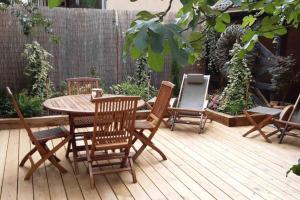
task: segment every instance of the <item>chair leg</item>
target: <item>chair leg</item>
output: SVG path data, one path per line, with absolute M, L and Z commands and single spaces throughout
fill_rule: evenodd
M 54 155 L 54 151 L 53 153 L 48 159 L 61 173 L 65 173 L 68 171 L 58 163 L 60 161 L 58 161 L 59 159 Z M 42 145 L 47 152 L 47 153 L 51 152 L 51 151 L 46 144 L 44 144 Z
M 163 160 L 167 160 L 167 158 L 165 154 L 158 148 L 153 144 L 149 145 L 145 145 L 146 144 L 142 145 L 138 151 L 134 154 L 133 158 L 134 162 L 138 157 L 145 149 L 147 146 L 149 146 L 158 153 L 159 153 Z
M 279 144 L 281 144 L 283 140 L 285 135 L 286 135 L 286 131 L 289 131 L 287 130 L 288 128 L 289 127 L 285 127 L 285 128 L 281 130 L 280 139 L 279 140 Z
M 48 146 L 47 148 L 46 144 L 41 144 L 41 148 L 38 151 L 41 157 L 41 159 L 31 166 L 31 167 L 25 176 L 24 180 L 25 179 L 26 180 L 30 179 L 30 178 L 34 172 L 38 169 L 41 164 L 45 162 L 45 161 L 51 157 L 53 157 L 54 153 L 62 147 L 63 147 L 63 145 L 69 141 L 71 137 L 69 136 L 67 137 L 57 145 L 49 151 Z M 53 158 L 54 162 L 56 161 L 55 158 Z
M 21 166 L 24 166 L 25 162 L 29 159 L 29 157 L 37 151 L 37 148 L 35 147 L 27 153 L 22 160 L 19 165 L 19 166 L 23 167 Z
M 130 149 L 126 148 L 125 151 L 125 155 L 123 159 L 122 157 L 121 168 L 124 168 L 126 165 L 126 163 L 128 159 Z
M 70 139 L 72 140 L 72 144 L 73 158 L 74 168 L 75 174 L 78 174 L 79 170 L 77 160 L 78 155 L 77 153 L 76 146 L 76 142 L 75 138 Z
M 128 158 L 130 169 L 131 167 L 131 172 L 133 180 L 133 183 L 136 183 L 137 182 L 135 170 L 133 164 L 133 162 L 132 157 L 130 157 Z
M 69 141 L 67 147 L 66 153 L 65 157 L 68 158 L 69 158 L 69 155 L 71 147 L 71 141 Z
M 61 166 L 55 158 L 56 157 L 52 156 L 48 159 L 61 173 L 65 173 L 68 171 L 63 167 Z
M 90 179 L 91 188 L 93 189 L 95 187 L 95 183 L 93 171 L 92 162 L 90 155 L 89 145 L 88 144 L 87 137 L 88 136 L 84 135 L 84 141 L 86 153 L 88 164 L 88 168 Z
M 93 175 L 92 162 L 90 161 L 89 160 L 88 165 L 90 180 L 91 188 L 93 189 L 95 186 L 94 173 Z
M 176 118 L 176 114 L 174 114 L 172 115 L 171 124 L 171 128 L 170 126 L 171 131 L 174 131 Z

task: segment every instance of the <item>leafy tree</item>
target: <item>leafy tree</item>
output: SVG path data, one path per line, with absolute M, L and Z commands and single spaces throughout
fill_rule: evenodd
M 260 36 L 272 39 L 274 36 L 287 34 L 287 27 L 297 27 L 300 19 L 300 0 L 231 0 L 233 3 L 221 11 L 216 5 L 217 0 L 180 0 L 182 4 L 182 8 L 176 14 L 177 20 L 173 23 L 167 23 L 163 20 L 172 7 L 173 0 L 169 0 L 169 6 L 164 12 L 154 13 L 145 10 L 138 13 L 135 19 L 126 33 L 126 41 L 124 47 L 124 57 L 130 56 L 135 59 L 146 55 L 151 68 L 157 71 L 163 70 L 164 62 L 164 56 L 170 54 L 177 64 L 181 66 L 190 63 L 194 63 L 195 60 L 202 56 L 201 47 L 205 39 L 203 29 L 199 31 L 198 26 L 202 25 L 205 29 L 213 27 L 218 32 L 223 32 L 227 26 L 231 23 L 231 18 L 227 11 L 234 6 L 238 6 L 243 11 L 248 11 L 248 15 L 245 16 L 242 21 L 242 27 L 246 29 L 242 37 L 243 45 L 239 56 L 243 57 L 247 51 L 251 51 Z M 130 0 L 134 2 L 139 0 Z

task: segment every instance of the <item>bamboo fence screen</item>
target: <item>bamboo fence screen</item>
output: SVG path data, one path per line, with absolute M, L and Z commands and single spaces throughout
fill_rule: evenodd
M 90 72 L 91 68 L 95 68 L 98 76 L 101 78 L 102 87 L 107 88 L 113 84 L 123 81 L 128 75 L 132 75 L 134 71 L 134 61 L 129 59 L 124 64 L 122 60 L 122 49 L 124 41 L 124 34 L 137 13 L 133 11 L 122 11 L 91 9 L 80 9 L 58 8 L 52 9 L 42 8 L 43 14 L 53 20 L 53 29 L 55 34 L 60 38 L 60 42 L 56 44 L 51 43 L 47 34 L 40 30 L 35 36 L 24 36 L 20 25 L 15 17 L 11 15 L 9 11 L 4 12 L 0 12 L 0 89 L 9 86 L 16 90 L 24 88 L 26 84 L 26 78 L 23 73 L 25 63 L 24 59 L 21 55 L 25 44 L 30 42 L 36 40 L 47 50 L 52 54 L 51 63 L 55 68 L 51 71 L 50 77 L 56 87 L 67 78 L 83 76 L 91 76 Z M 164 70 L 160 73 L 153 73 L 152 81 L 157 87 L 162 80 L 167 80 L 170 78 L 171 62 L 168 58 Z M 169 14 L 166 21 L 170 21 L 174 19 L 174 14 Z M 193 72 L 196 67 L 192 67 Z

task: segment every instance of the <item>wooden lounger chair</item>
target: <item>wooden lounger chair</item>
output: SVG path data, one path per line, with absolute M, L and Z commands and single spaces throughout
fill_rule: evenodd
M 23 126 L 26 130 L 31 141 L 35 148 L 32 149 L 25 155 L 20 164 L 20 166 L 24 166 L 25 162 L 29 159 L 31 166 L 24 179 L 28 181 L 32 175 L 39 167 L 42 164 L 47 160 L 49 160 L 62 174 L 68 171 L 59 164 L 59 159 L 53 154 L 62 147 L 71 139 L 71 135 L 69 133 L 65 128 L 61 127 L 36 132 L 32 132 L 29 126 L 25 120 L 10 89 L 7 87 L 6 89 L 11 102 L 15 109 L 18 115 Z M 46 143 L 53 139 L 58 139 L 63 138 L 64 139 L 50 150 Z M 36 151 L 40 154 L 41 158 L 36 162 L 33 161 L 32 156 Z
M 300 130 L 300 93 L 299 95 L 291 113 L 288 119 L 286 120 L 279 119 L 279 120 L 274 119 L 274 123 L 278 129 L 281 133 L 279 143 L 282 143 L 283 140 L 286 135 L 291 136 L 300 137 L 300 135 L 290 131 L 296 129 Z
M 137 107 L 137 103 L 140 97 L 126 97 L 123 96 L 119 97 L 99 98 L 95 102 L 94 129 L 91 138 L 88 133 L 83 135 L 88 163 L 88 168 L 92 187 L 94 187 L 94 175 L 109 173 L 114 173 L 122 171 L 130 171 L 132 175 L 134 184 L 136 181 L 136 177 L 133 166 L 132 158 L 129 153 L 132 146 L 133 133 Z M 100 168 L 102 166 L 119 165 L 121 168 L 110 168 L 106 169 Z M 91 146 L 89 143 L 91 140 Z M 121 160 L 117 162 L 116 160 Z
M 176 123 L 180 123 L 189 124 L 199 125 L 199 133 L 203 132 L 207 119 L 207 117 L 204 112 L 207 106 L 208 102 L 206 99 L 207 95 L 210 77 L 209 75 L 197 74 L 184 74 L 183 77 L 180 91 L 179 96 L 177 100 L 176 106 L 169 109 L 172 115 L 171 118 L 171 130 L 173 131 Z M 200 121 L 181 120 L 186 117 L 191 118 L 200 118 Z

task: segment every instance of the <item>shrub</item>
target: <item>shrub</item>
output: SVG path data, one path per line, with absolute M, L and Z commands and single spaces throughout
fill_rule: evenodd
M 27 94 L 29 93 L 25 90 L 21 91 L 16 97 L 16 100 L 20 109 L 24 116 L 25 117 L 29 117 L 40 116 L 43 112 L 42 100 L 37 96 L 33 97 Z M 0 116 L 3 117 L 15 117 L 18 115 L 17 114 L 10 101 L 5 91 L 4 90 L 0 90 Z
M 52 55 L 45 50 L 38 42 L 35 41 L 31 44 L 25 44 L 25 47 L 23 55 L 25 58 L 27 62 L 24 73 L 30 80 L 30 86 L 29 91 L 30 95 L 34 96 L 38 96 L 42 99 L 44 99 L 50 97 L 52 92 L 52 83 L 49 78 L 49 71 L 53 68 L 49 62 L 49 59 Z
M 30 96 L 26 90 L 20 92 L 17 97 L 17 101 L 20 109 L 24 116 L 25 117 L 30 117 L 39 116 L 43 113 L 43 109 L 42 102 L 41 98 L 37 96 Z
M 114 85 L 110 87 L 112 93 L 117 94 L 139 96 L 143 99 L 147 101 L 148 100 L 155 96 L 157 92 L 156 88 L 150 84 L 150 80 L 151 72 L 148 67 L 147 62 L 145 58 L 141 58 L 136 61 L 136 67 L 135 72 L 133 77 L 129 76 L 128 76 L 126 81 L 122 83 Z
M 111 89 L 114 94 L 122 95 L 126 95 L 139 96 L 143 99 L 146 100 L 148 100 L 155 96 L 157 91 L 156 90 L 155 88 L 151 87 L 150 87 L 148 96 L 148 86 L 143 84 L 142 85 L 138 85 L 127 80 L 128 81 L 118 84 L 112 86 Z
M 228 83 L 220 97 L 220 102 L 221 102 L 220 106 L 218 110 L 229 114 L 236 115 L 241 114 L 244 110 L 248 109 L 254 105 L 248 91 L 250 83 L 252 77 L 251 72 L 247 65 L 246 60 L 239 56 L 241 50 L 241 46 L 239 44 L 235 44 L 231 52 L 232 56 L 234 57 L 230 60 L 228 64 L 229 68 L 228 77 Z
M 3 116 L 4 117 L 12 115 L 13 111 L 13 109 L 9 100 L 5 91 L 6 90 L 0 90 L 0 116 Z

